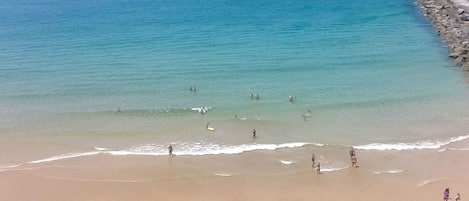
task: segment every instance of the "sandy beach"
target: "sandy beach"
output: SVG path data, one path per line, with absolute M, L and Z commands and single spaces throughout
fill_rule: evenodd
M 150 200 L 199 200 L 203 201 L 230 200 L 380 200 L 440 200 L 444 188 L 449 187 L 453 197 L 458 191 L 463 197 L 469 194 L 468 184 L 469 174 L 465 173 L 469 167 L 469 159 L 468 150 L 456 147 L 467 147 L 467 140 L 451 146 L 436 150 L 376 151 L 357 150 L 359 168 L 351 168 L 346 149 L 342 152 L 336 148 L 327 149 L 307 146 L 291 150 L 257 151 L 236 155 L 176 156 L 172 158 L 168 156 L 115 156 L 107 154 L 100 154 L 38 163 L 20 164 L 0 169 L 0 192 L 3 200 Z M 323 172 L 319 176 L 311 167 L 310 155 L 314 152 L 319 163 L 325 159 L 343 162 L 343 168 L 327 169 L 328 164 L 323 164 Z

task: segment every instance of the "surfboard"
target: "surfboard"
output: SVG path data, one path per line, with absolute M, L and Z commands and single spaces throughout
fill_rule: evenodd
M 216 130 L 212 127 L 207 127 L 207 130 L 212 131 Z

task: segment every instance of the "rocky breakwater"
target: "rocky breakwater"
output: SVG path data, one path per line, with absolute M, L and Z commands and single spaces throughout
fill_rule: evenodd
M 448 57 L 453 58 L 456 63 L 464 68 L 464 69 L 469 71 L 469 9 L 458 0 L 417 0 L 423 12 L 433 24 L 437 30 L 439 34 L 448 45 L 451 52 Z

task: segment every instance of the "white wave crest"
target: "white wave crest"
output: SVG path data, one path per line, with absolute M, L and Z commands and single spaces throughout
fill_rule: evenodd
M 209 143 L 205 143 L 177 143 L 173 144 L 173 154 L 178 155 L 190 155 L 194 156 L 201 155 L 233 154 L 238 154 L 251 151 L 262 150 L 273 150 L 285 148 L 291 148 L 302 147 L 312 143 L 299 143 L 269 144 L 254 144 L 232 145 L 224 145 Z M 167 155 L 167 148 L 161 145 L 143 145 L 135 147 L 124 150 L 106 151 L 102 152 L 114 155 Z
M 393 169 L 395 170 L 380 171 L 375 171 L 374 174 L 395 174 L 400 173 L 405 171 L 401 169 Z
M 429 140 L 412 143 L 397 143 L 393 144 L 375 143 L 364 145 L 354 146 L 354 148 L 364 150 L 403 150 L 424 149 L 438 149 L 442 147 L 443 146 L 456 142 L 464 140 L 469 138 L 469 135 L 465 135 L 467 136 L 463 136 L 453 137 L 447 140 L 443 141 L 431 141 Z

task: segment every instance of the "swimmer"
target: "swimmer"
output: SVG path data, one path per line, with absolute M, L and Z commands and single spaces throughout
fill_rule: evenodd
M 255 99 L 258 100 L 260 99 L 260 97 L 258 93 L 256 93 Z
M 254 99 L 254 96 L 252 92 L 250 95 L 251 100 L 252 99 Z
M 293 102 L 295 98 L 295 96 L 291 95 L 289 97 L 289 102 Z

